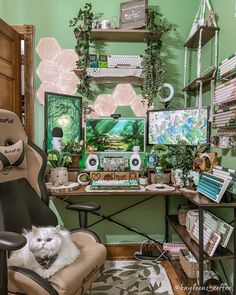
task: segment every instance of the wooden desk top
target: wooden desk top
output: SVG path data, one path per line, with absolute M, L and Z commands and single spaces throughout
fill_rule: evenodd
M 153 196 L 157 195 L 161 196 L 166 195 L 182 195 L 182 193 L 177 189 L 173 191 L 151 191 L 147 190 L 143 191 L 128 191 L 130 192 L 124 191 L 125 192 L 115 191 L 115 190 L 111 192 L 112 191 L 103 192 L 105 191 L 99 192 L 100 191 L 89 192 L 85 191 L 85 187 L 81 187 L 77 190 L 65 193 L 63 192 L 51 192 L 50 195 L 53 196 L 59 197 L 64 196 L 110 196 Z
M 79 189 L 69 192 L 66 193 L 62 192 L 52 192 L 51 191 L 50 196 L 58 197 L 59 198 L 67 196 L 67 197 L 84 196 L 140 196 L 183 196 L 188 199 L 194 204 L 199 207 L 207 208 L 211 207 L 215 207 L 236 208 L 236 200 L 233 200 L 233 202 L 223 202 L 217 203 L 213 201 L 201 194 L 196 192 L 197 191 L 189 192 L 184 192 L 176 188 L 174 191 L 162 191 L 164 190 L 156 191 L 148 191 L 150 190 L 142 191 L 116 192 L 118 191 L 109 192 L 111 191 L 105 192 L 104 191 L 100 192 L 99 191 L 89 192 L 85 191 L 85 187 L 80 187 Z

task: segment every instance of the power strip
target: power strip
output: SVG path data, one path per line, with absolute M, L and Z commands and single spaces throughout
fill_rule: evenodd
M 136 251 L 134 254 L 134 257 L 139 260 L 152 260 L 161 261 L 166 259 L 167 258 L 163 255 L 167 252 L 166 251 L 162 251 L 160 247 L 161 245 L 161 244 L 156 242 L 146 241 L 141 244 L 140 251 Z

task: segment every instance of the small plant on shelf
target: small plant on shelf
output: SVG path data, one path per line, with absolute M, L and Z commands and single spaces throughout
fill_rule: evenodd
M 172 25 L 166 25 L 163 20 L 162 15 L 158 12 L 152 9 L 148 8 L 147 11 L 147 27 L 148 33 L 146 38 L 147 46 L 144 57 L 143 56 L 142 68 L 143 84 L 142 91 L 143 99 L 148 101 L 148 106 L 153 106 L 157 98 L 161 93 L 161 87 L 164 82 L 165 68 L 166 66 L 164 57 L 161 55 L 162 43 L 161 36 L 165 33 L 172 30 Z M 160 35 L 160 38 L 156 37 Z

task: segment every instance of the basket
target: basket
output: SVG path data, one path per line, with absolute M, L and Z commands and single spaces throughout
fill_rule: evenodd
M 184 212 L 180 210 L 178 212 L 178 220 L 180 225 L 185 226 L 186 224 L 186 222 L 187 212 Z
M 184 271 L 188 278 L 196 279 L 198 274 L 199 266 L 198 262 L 191 262 L 188 260 L 187 260 L 185 256 L 189 253 L 189 251 L 185 249 L 183 250 L 182 248 L 179 253 L 180 264 L 182 267 Z M 210 270 L 210 265 L 209 261 L 204 260 L 204 270 Z

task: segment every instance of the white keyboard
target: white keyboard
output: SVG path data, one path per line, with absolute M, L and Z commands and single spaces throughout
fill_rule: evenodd
M 204 247 L 204 251 L 211 257 L 213 256 L 221 240 L 221 236 L 217 233 L 208 227 L 204 224 L 203 226 L 203 230 L 204 242 L 203 240 Z M 193 231 L 191 234 L 192 238 L 199 244 L 199 224 L 197 221 L 194 226 Z
M 217 233 L 221 236 L 221 240 L 220 243 L 222 247 L 226 247 L 228 243 L 233 231 L 233 227 L 219 218 L 207 211 L 204 211 L 204 225 L 211 229 L 212 230 Z

